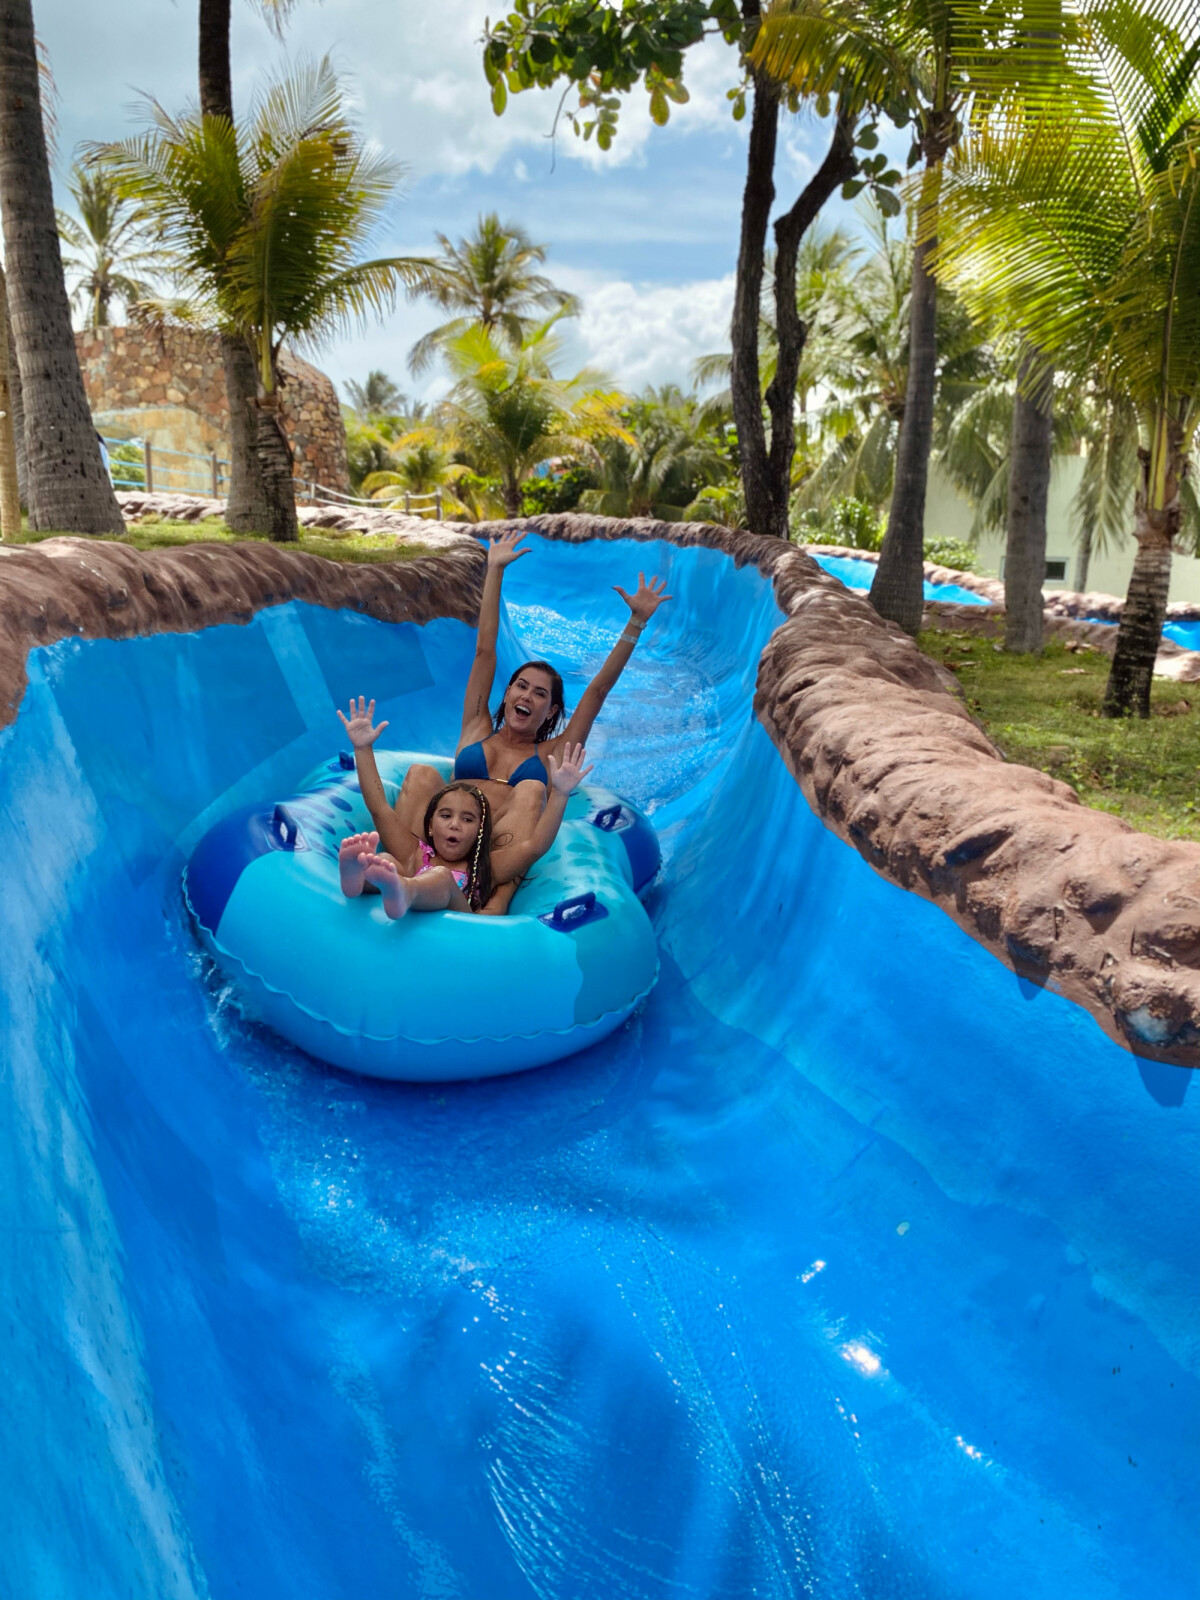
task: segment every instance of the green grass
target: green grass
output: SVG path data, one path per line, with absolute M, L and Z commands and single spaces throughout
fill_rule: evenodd
M 289 547 L 330 560 L 349 563 L 407 562 L 433 553 L 429 547 L 400 541 L 388 534 L 365 535 L 328 530 L 309 531 L 301 528 L 299 543 Z M 98 536 L 110 542 L 120 542 L 141 550 L 172 548 L 203 543 L 267 542 L 264 536 L 235 534 L 223 523 L 215 519 L 207 519 L 199 523 L 172 519 L 145 519 L 129 524 L 124 534 Z M 8 542 L 35 543 L 57 535 L 25 531 L 20 540 Z
M 974 635 L 930 631 L 919 636 L 921 650 L 956 673 L 970 709 L 1008 759 L 1041 769 L 1072 785 L 1086 805 L 1119 815 L 1137 829 L 1166 838 L 1200 839 L 1200 686 L 1156 680 L 1152 692 L 1152 716 L 1146 720 L 1110 720 L 1099 715 L 1110 658 L 1095 650 L 1069 651 L 1062 643 L 1051 642 L 1041 657 L 1012 656 L 998 650 L 992 641 Z

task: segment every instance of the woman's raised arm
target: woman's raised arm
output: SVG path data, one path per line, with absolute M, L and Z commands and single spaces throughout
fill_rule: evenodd
M 565 731 L 567 745 L 585 743 L 608 694 L 616 683 L 630 658 L 642 631 L 659 606 L 674 597 L 665 592 L 666 581 L 653 576 L 648 585 L 643 573 L 638 572 L 638 589 L 632 596 L 619 586 L 613 587 L 630 608 L 630 618 L 616 644 L 580 699 Z
M 518 531 L 503 534 L 489 541 L 486 575 L 478 623 L 476 650 L 465 691 L 462 722 L 458 747 L 486 738 L 491 731 L 489 703 L 495 675 L 500 599 L 504 569 L 530 551 L 516 548 L 524 534 Z

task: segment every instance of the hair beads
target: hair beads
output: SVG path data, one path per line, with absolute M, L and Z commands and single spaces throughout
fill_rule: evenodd
M 468 887 L 469 891 L 467 898 L 470 904 L 479 910 L 479 867 L 487 820 L 487 807 L 485 798 L 479 790 L 473 788 L 469 791 L 477 801 L 481 809 L 480 822 L 476 838 Z

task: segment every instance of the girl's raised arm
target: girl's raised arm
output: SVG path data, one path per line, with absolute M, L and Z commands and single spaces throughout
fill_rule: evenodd
M 666 582 L 655 577 L 647 584 L 643 573 L 638 573 L 639 582 L 636 593 L 632 596 L 619 586 L 613 587 L 630 608 L 630 619 L 606 660 L 581 697 L 565 731 L 565 738 L 568 746 L 586 741 L 608 694 L 620 677 L 644 628 L 659 606 L 674 597 L 665 592 Z
M 496 667 L 496 645 L 498 633 L 500 597 L 504 569 L 530 551 L 516 548 L 524 534 L 516 530 L 489 541 L 486 575 L 479 617 L 476 650 L 466 688 L 458 749 L 469 743 L 486 738 L 492 732 L 489 703 Z
M 362 795 L 384 849 L 401 863 L 406 862 L 413 848 L 413 838 L 403 826 L 388 802 L 374 756 L 373 745 L 388 725 L 386 720 L 376 727 L 374 723 L 375 701 L 366 702 L 361 695 L 356 703 L 351 697 L 348 717 L 338 709 L 337 713 L 354 749 L 356 770 Z

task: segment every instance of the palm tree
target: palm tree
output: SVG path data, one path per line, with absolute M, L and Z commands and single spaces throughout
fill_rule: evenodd
M 74 165 L 68 185 L 80 217 L 58 212 L 58 229 L 63 243 L 76 254 L 64 257 L 64 268 L 78 278 L 72 298 L 76 307 L 84 309 L 86 327 L 95 328 L 109 325 L 113 299 L 123 302 L 127 308 L 149 298 L 153 292 L 151 279 L 166 269 L 168 261 L 154 239 L 148 215 L 121 194 L 110 172 Z
M 398 172 L 392 163 L 366 149 L 347 116 L 337 78 L 327 59 L 273 86 L 252 109 L 246 133 L 238 132 L 226 119 L 189 115 L 177 120 L 151 102 L 151 127 L 145 134 L 98 151 L 132 195 L 151 207 L 166 243 L 220 325 L 243 338 L 256 367 L 256 446 L 269 503 L 268 533 L 276 540 L 298 537 L 290 447 L 281 420 L 279 353 L 285 339 L 317 341 L 350 320 L 362 321 L 392 304 L 400 287 L 416 278 L 421 265 L 406 258 L 358 260 L 360 247 L 377 222 L 393 190 Z
M 1078 530 L 1079 550 L 1075 586 L 1080 592 L 1087 589 L 1092 556 L 1123 542 L 1128 534 L 1138 478 L 1139 418 L 1135 407 L 1120 395 L 1086 392 L 1076 410 L 1076 425 L 1084 453 L 1083 470 L 1072 508 L 1072 519 Z M 1193 515 L 1193 527 L 1200 525 Z
M 1010 453 L 1010 480 L 1007 506 L 1004 575 L 1005 591 L 1005 650 L 1014 653 L 1040 653 L 1043 645 L 1044 602 L 1043 591 L 1046 569 L 1047 515 L 1054 446 L 1054 381 L 1052 367 L 1035 347 L 1028 345 L 1020 353 L 1016 373 Z
M 436 234 L 441 252 L 409 294 L 430 299 L 442 309 L 460 313 L 416 342 L 408 358 L 414 374 L 427 369 L 440 350 L 474 325 L 517 348 L 547 314 L 575 317 L 581 308 L 576 298 L 531 269 L 545 260 L 546 246 L 533 243 L 526 231 L 515 223 L 502 223 L 495 212 L 479 218 L 474 235 L 453 243 L 444 234 Z
M 349 476 L 356 493 L 371 475 L 388 471 L 394 466 L 392 452 L 399 439 L 425 421 L 428 409 L 425 402 L 414 400 L 404 393 L 381 371 L 372 371 L 363 384 L 351 379 L 344 384 L 352 403 L 343 409 Z
M 62 265 L 42 114 L 37 51 L 30 0 L 8 0 L 0 9 L 0 210 L 2 214 L 9 302 L 23 399 L 30 524 L 37 531 L 58 530 L 89 534 L 122 532 L 122 516 L 102 461 L 79 367 Z
M 454 440 L 436 426 L 426 425 L 409 431 L 395 440 L 390 449 L 391 466 L 369 474 L 362 483 L 362 492 L 374 499 L 387 502 L 403 501 L 406 496 L 427 496 L 439 489 L 448 488 L 472 473 L 470 466 L 453 460 Z M 452 510 L 461 512 L 464 508 L 452 495 L 447 503 Z
M 368 373 L 366 380 L 362 383 L 348 379 L 344 385 L 351 404 L 357 413 L 364 418 L 401 415 L 411 415 L 411 401 L 383 371 L 377 369 Z
M 1104 701 L 1105 714 L 1148 716 L 1152 677 L 1168 595 L 1172 552 L 1184 514 L 1184 482 L 1200 419 L 1200 213 L 1200 20 L 1189 0 L 1092 0 L 1081 7 L 1086 25 L 1075 53 L 1092 74 L 1091 100 L 1081 109 L 1052 90 L 1023 112 L 1001 105 L 948 173 L 941 265 L 984 312 L 1001 315 L 1061 369 L 1134 407 L 1139 425 L 1139 462 L 1133 519 L 1137 550 Z
M 992 90 L 998 85 L 1014 94 L 1027 81 L 1037 84 L 1059 73 L 1065 24 L 1062 0 L 895 0 L 883 5 L 868 0 L 784 0 L 766 16 L 751 59 L 801 94 L 830 93 L 843 86 L 848 74 L 902 126 L 911 121 L 914 130 L 911 160 L 923 168 L 914 189 L 914 246 L 909 304 L 908 377 L 896 451 L 894 486 L 885 540 L 869 597 L 879 612 L 915 634 L 923 616 L 923 534 L 929 459 L 933 441 L 937 375 L 937 285 L 931 265 L 937 247 L 939 199 L 944 161 L 961 139 L 980 88 L 981 68 Z
M 823 330 L 814 342 L 813 359 L 819 366 L 825 399 L 811 419 L 812 448 L 807 471 L 797 486 L 793 508 L 800 513 L 823 512 L 846 497 L 885 512 L 894 495 L 899 443 L 909 390 L 910 354 L 909 292 L 912 281 L 913 241 L 891 233 L 886 215 L 872 205 L 864 216 L 874 248 L 839 291 Z M 979 424 L 997 376 L 994 359 L 958 300 L 944 293 L 937 299 L 935 445 L 953 452 L 966 473 L 968 449 L 979 445 Z M 978 459 L 970 460 L 972 480 L 982 469 Z M 974 480 L 967 492 L 976 499 Z
M 580 508 L 593 514 L 622 517 L 654 517 L 664 520 L 681 520 L 701 488 L 717 482 L 726 474 L 727 464 L 710 432 L 701 424 L 697 402 L 669 383 L 656 391 L 652 386 L 624 409 L 622 418 L 629 437 L 616 435 L 598 444 L 600 488 L 585 491 L 580 498 Z
M 526 335 L 517 347 L 476 325 L 448 341 L 444 354 L 456 383 L 444 403 L 444 413 L 463 457 L 478 472 L 499 477 L 508 516 L 522 513 L 521 484 L 540 462 L 556 455 L 572 455 L 598 465 L 597 441 L 616 436 L 632 440 L 618 414 L 624 397 L 611 389 L 603 375 L 586 368 L 568 379 L 555 377 L 552 366 L 559 349 L 551 320 Z
M 21 507 L 20 474 L 18 470 L 17 437 L 15 422 L 16 396 L 19 392 L 19 381 L 13 384 L 14 362 L 9 333 L 7 311 L 7 287 L 4 272 L 0 267 L 0 539 L 8 540 L 18 538 L 21 532 Z
M 220 333 L 230 425 L 230 480 L 224 519 L 232 530 L 244 532 L 263 531 L 270 523 L 271 509 L 257 452 L 255 361 L 243 338 L 225 328 Z M 230 33 L 232 0 L 198 0 L 198 74 L 201 117 L 218 118 L 234 126 Z M 278 36 L 294 0 L 250 0 Z
M 827 386 L 837 330 L 851 283 L 851 271 L 860 256 L 860 248 L 845 229 L 813 227 L 798 247 L 795 271 L 797 309 L 806 333 L 796 377 L 797 449 L 803 470 L 811 443 L 810 410 L 816 394 Z M 778 369 L 779 343 L 776 309 L 775 254 L 768 251 L 764 263 L 758 334 L 759 383 L 763 394 L 772 386 Z M 700 387 L 720 383 L 723 387 L 702 401 L 701 420 L 708 425 L 733 422 L 732 393 L 730 383 L 733 361 L 730 351 L 698 357 L 692 368 L 693 379 Z
M 201 115 L 223 117 L 231 123 L 234 119 L 230 38 L 231 0 L 199 0 L 199 87 Z M 294 0 L 251 0 L 276 35 L 281 35 L 284 20 L 292 8 Z

